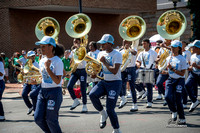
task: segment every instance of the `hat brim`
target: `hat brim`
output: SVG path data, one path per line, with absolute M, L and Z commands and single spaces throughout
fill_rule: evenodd
M 96 43 L 101 44 L 103 44 L 108 43 L 106 41 L 102 40 L 101 40 Z
M 109 43 L 114 44 L 114 43 L 102 40 L 101 40 L 96 43 L 101 44 Z
M 43 41 L 39 41 L 34 44 L 38 45 L 43 44 L 44 45 L 49 44 L 55 47 L 56 47 L 56 44 L 46 43 L 48 42 Z
M 173 48 L 180 47 L 177 45 L 171 45 L 171 47 L 175 47 Z
M 35 56 L 35 54 L 32 54 L 27 57 Z

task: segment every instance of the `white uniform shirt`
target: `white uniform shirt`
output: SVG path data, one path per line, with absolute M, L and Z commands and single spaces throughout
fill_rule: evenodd
M 113 52 L 108 53 L 105 51 L 103 51 L 99 52 L 97 60 L 98 59 L 100 60 L 102 56 L 104 56 L 109 64 L 109 65 L 113 66 L 115 64 L 122 64 L 122 57 L 121 53 L 115 50 L 111 51 Z M 115 75 L 109 71 L 106 67 L 106 66 L 103 65 L 103 62 L 102 65 L 104 77 L 104 80 L 107 81 L 121 80 L 121 69 L 119 68 L 117 73 Z
M 154 51 L 150 49 L 149 51 L 145 51 L 145 50 L 139 53 L 138 58 L 137 56 L 137 61 L 141 62 L 141 67 L 144 68 L 144 61 L 147 69 L 148 68 L 149 69 L 154 63 L 157 57 L 157 53 Z
M 5 72 L 4 70 L 4 66 L 3 62 L 0 61 L 0 72 L 4 75 L 2 76 L 0 76 L 0 80 L 3 80 L 4 76 Z
M 191 59 L 191 52 L 187 50 L 183 52 L 182 53 L 183 57 L 185 58 L 188 66 L 189 68 L 190 57 Z
M 187 65 L 186 60 L 182 55 L 178 55 L 178 56 L 173 57 L 175 56 L 170 56 L 166 59 L 167 65 L 169 62 L 173 69 L 174 68 L 176 70 L 181 71 L 182 70 L 186 70 L 187 69 Z M 176 79 L 181 78 L 185 78 L 185 74 L 184 76 L 181 76 L 172 71 L 168 68 L 168 72 L 170 77 Z
M 24 67 L 27 61 L 27 59 L 23 57 L 18 60 L 22 63 L 22 66 L 20 67 Z
M 136 55 L 134 55 L 132 54 L 131 53 L 131 52 L 128 53 L 131 54 L 131 55 L 129 56 L 131 56 L 130 61 L 130 62 L 127 67 L 127 68 L 130 67 L 135 67 L 136 63 Z M 124 48 L 123 50 L 120 51 L 120 52 L 122 55 L 122 57 L 125 52 Z M 135 49 L 135 51 L 136 51 L 136 50 Z
M 195 54 L 194 53 L 191 57 L 190 63 L 192 64 L 192 63 L 196 62 L 197 65 L 200 65 L 200 55 Z M 200 74 L 200 69 L 198 69 L 194 67 L 192 68 L 194 73 L 196 74 Z
M 40 60 L 39 64 L 40 72 L 42 75 L 42 85 L 41 83 L 42 88 L 48 88 L 61 87 L 62 79 L 59 84 L 56 84 L 52 79 L 46 70 L 44 64 L 48 59 L 51 60 L 50 68 L 52 72 L 56 75 L 63 75 L 63 71 L 64 67 L 62 60 L 57 56 L 53 56 L 55 57 L 49 58 L 45 57 Z
M 163 48 L 161 47 L 158 53 L 158 56 L 162 55 L 164 52 L 164 50 L 169 51 L 171 56 L 171 51 L 165 48 Z
M 94 58 L 95 59 L 97 59 L 98 55 L 100 51 L 99 50 L 95 50 L 97 51 L 91 52 L 92 51 L 88 52 L 88 55 Z

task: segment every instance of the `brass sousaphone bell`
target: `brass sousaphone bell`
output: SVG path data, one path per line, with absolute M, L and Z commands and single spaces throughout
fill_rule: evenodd
M 58 37 L 60 30 L 60 26 L 56 19 L 55 19 L 51 17 L 45 17 L 41 19 L 40 19 L 36 25 L 35 30 L 36 37 L 40 40 L 45 36 L 50 36 L 56 40 L 56 42 L 58 41 Z
M 146 31 L 146 24 L 145 22 L 141 17 L 133 15 L 134 16 L 129 16 L 127 17 L 120 23 L 119 28 L 119 33 L 121 37 L 125 40 L 130 41 L 132 41 L 132 46 L 130 46 L 134 49 L 137 49 L 139 43 L 134 43 L 137 41 L 143 36 Z M 125 54 L 123 54 L 122 60 L 121 71 L 124 71 L 128 65 L 130 61 L 131 56 L 130 51 L 131 50 L 127 50 L 126 49 Z
M 157 22 L 157 31 L 160 35 L 162 37 L 166 39 L 171 40 L 175 39 L 181 36 L 184 32 L 187 26 L 187 22 L 186 18 L 183 13 L 179 12 L 181 11 L 174 10 L 170 10 L 165 12 L 159 17 L 159 18 Z M 167 67 L 166 59 L 170 54 L 169 50 L 164 50 L 164 53 L 160 55 L 160 61 L 158 63 L 158 68 L 161 72 L 162 71 Z
M 184 14 L 179 11 L 175 10 L 170 10 L 168 11 L 167 11 L 160 16 L 157 22 L 157 31 L 160 35 L 161 36 L 166 39 L 171 40 L 172 40 L 179 37 L 183 34 L 185 30 L 187 25 L 187 21 L 184 15 Z

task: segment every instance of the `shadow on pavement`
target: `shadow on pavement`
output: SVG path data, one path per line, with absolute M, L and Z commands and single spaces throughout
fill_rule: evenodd
M 3 122 L 34 122 L 34 120 L 7 120 L 7 119 Z

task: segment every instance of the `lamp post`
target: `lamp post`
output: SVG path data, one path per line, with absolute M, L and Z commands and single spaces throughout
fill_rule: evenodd
M 79 0 L 79 13 L 82 13 L 82 0 Z

